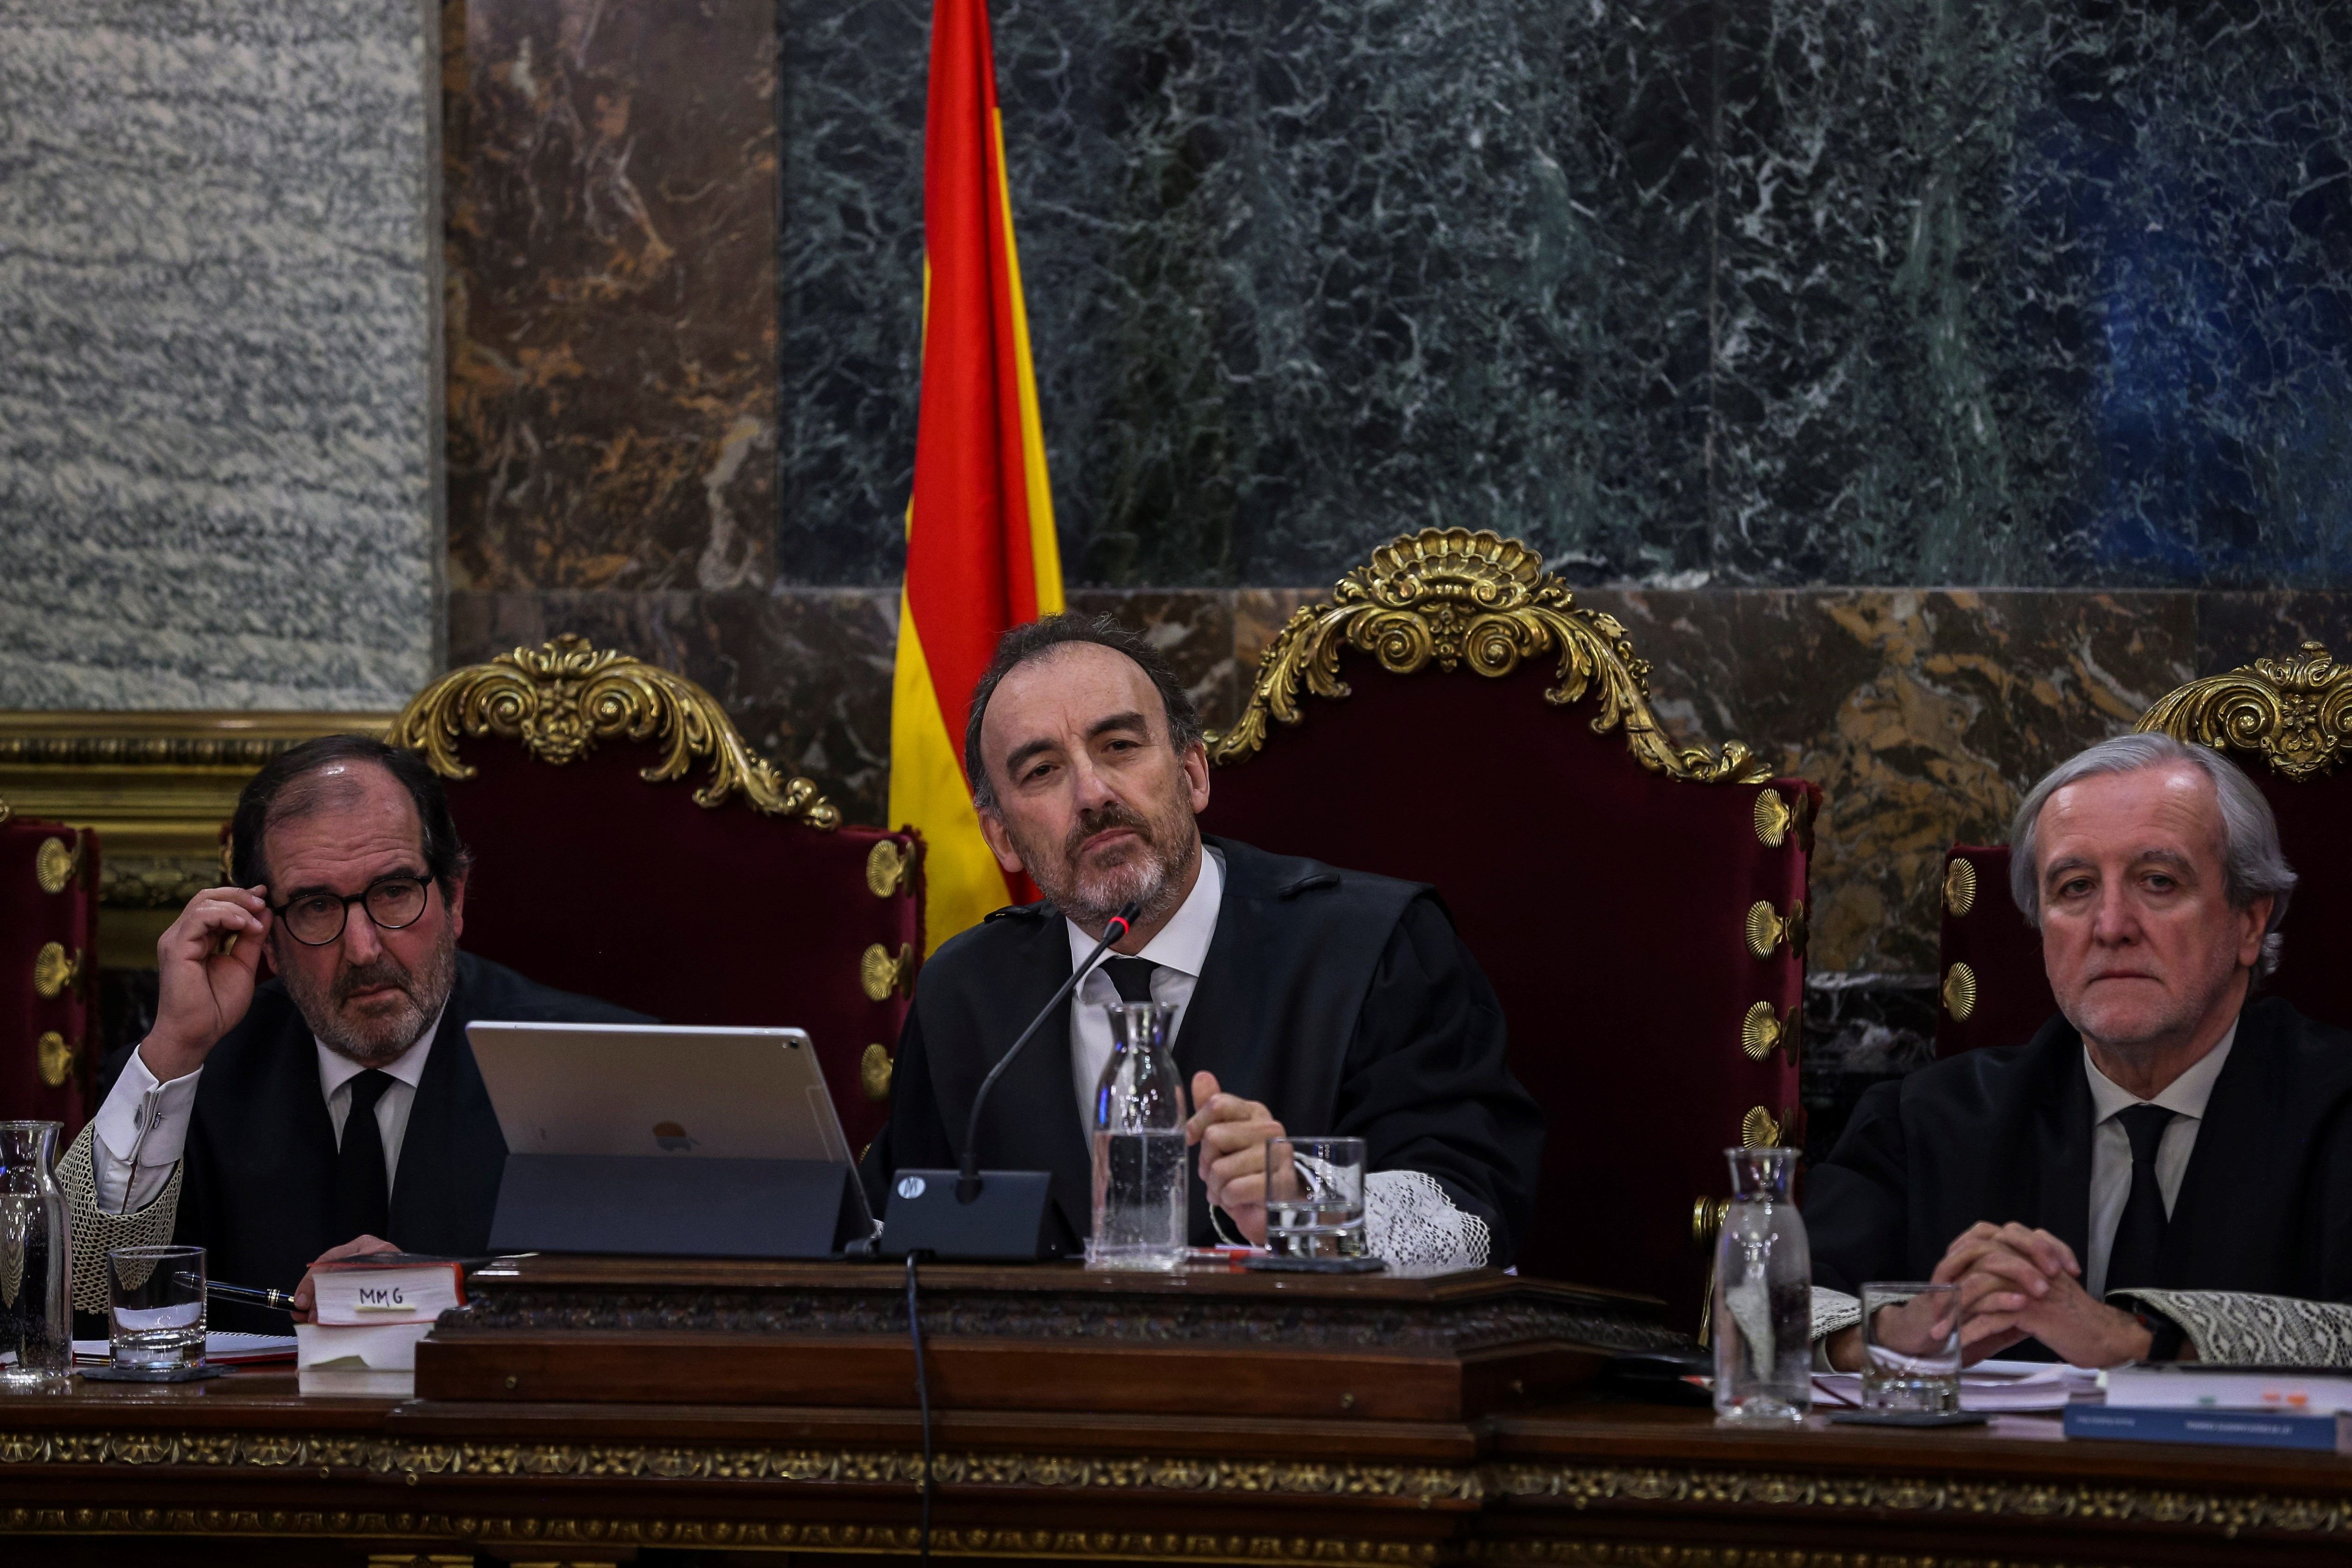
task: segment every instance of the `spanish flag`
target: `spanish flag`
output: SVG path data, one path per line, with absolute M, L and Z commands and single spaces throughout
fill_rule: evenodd
M 1061 575 L 1006 177 L 986 0 L 934 0 L 925 148 L 925 289 L 919 417 L 896 663 L 889 799 L 890 821 L 916 826 L 927 841 L 927 944 L 932 948 L 1007 902 L 1034 897 L 1025 877 L 1011 887 L 982 838 L 960 755 L 971 695 L 1006 628 L 1063 609 Z

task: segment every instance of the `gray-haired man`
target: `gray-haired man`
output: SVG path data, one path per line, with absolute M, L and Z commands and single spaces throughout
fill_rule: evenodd
M 2352 1364 L 2352 1035 L 2306 1020 L 2281 998 L 2248 998 L 2281 956 L 2277 929 L 2294 884 L 2267 802 L 2226 757 L 2160 735 L 2134 733 L 2091 748 L 2053 770 L 2025 797 L 2012 828 L 2012 894 L 2042 934 L 2045 968 L 2062 1013 L 2021 1047 L 1969 1052 L 1870 1091 L 1829 1160 L 1811 1173 L 1804 1211 L 1814 1241 L 1815 1338 L 1831 1365 L 1859 1365 L 1856 1290 L 1864 1280 L 1935 1279 L 1960 1283 L 1963 1340 L 1973 1361 L 2029 1341 L 2077 1365 L 2185 1357 L 2240 1363 Z

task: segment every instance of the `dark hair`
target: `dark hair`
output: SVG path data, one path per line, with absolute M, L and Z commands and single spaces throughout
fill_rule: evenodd
M 969 707 L 964 743 L 964 765 L 975 805 L 992 810 L 996 804 L 981 742 L 985 710 L 995 689 L 1011 671 L 1063 646 L 1084 644 L 1108 647 L 1131 659 L 1149 677 L 1160 696 L 1171 746 L 1180 755 L 1203 738 L 1197 707 L 1164 657 L 1142 637 L 1122 626 L 1107 615 L 1091 617 L 1067 612 L 1014 626 L 1002 636 L 991 663 L 975 686 Z
M 448 896 L 455 878 L 468 867 L 472 857 L 457 835 L 442 781 L 419 752 L 389 746 L 377 738 L 358 734 L 337 734 L 305 741 L 268 762 L 242 790 L 231 825 L 232 879 L 239 888 L 268 883 L 269 876 L 261 847 L 268 827 L 312 809 L 315 796 L 299 788 L 288 799 L 286 790 L 331 763 L 357 761 L 381 766 L 407 790 L 423 830 L 421 849 L 427 874 Z

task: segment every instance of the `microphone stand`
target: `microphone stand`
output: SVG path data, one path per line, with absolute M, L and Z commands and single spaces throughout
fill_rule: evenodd
M 993 1087 L 1010 1065 L 1048 1020 L 1055 1016 L 1108 949 L 1126 935 L 1140 911 L 1139 902 L 1130 901 L 1107 923 L 1105 934 L 982 1081 L 976 1094 L 968 1121 L 965 1149 L 956 1186 L 956 1201 L 966 1205 L 975 1201 L 982 1190 L 977 1142 L 982 1111 Z

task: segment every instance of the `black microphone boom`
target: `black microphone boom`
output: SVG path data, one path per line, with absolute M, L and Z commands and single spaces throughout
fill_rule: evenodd
M 1108 922 L 1102 938 L 1009 1049 L 986 1076 L 976 1093 L 968 1122 L 966 1142 L 956 1188 L 957 1201 L 968 1205 L 978 1199 L 982 1185 L 979 1166 L 978 1139 L 982 1112 L 992 1090 L 1005 1070 L 1049 1019 L 1055 1016 L 1107 950 L 1126 935 L 1140 911 L 1139 902 L 1130 901 Z

